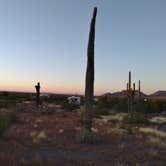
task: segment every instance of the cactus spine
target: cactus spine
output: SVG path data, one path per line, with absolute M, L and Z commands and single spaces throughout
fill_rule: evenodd
M 40 83 L 38 82 L 36 86 L 35 84 L 36 94 L 36 104 L 37 110 L 39 108 L 40 100 Z
M 95 24 L 96 20 L 97 8 L 95 7 L 93 11 L 93 15 L 91 20 L 89 36 L 89 39 L 87 51 L 87 61 L 86 78 L 85 96 L 85 110 L 84 125 L 84 129 L 90 132 L 91 132 L 92 122 L 92 109 L 93 105 L 94 89 L 94 50 L 95 32 Z

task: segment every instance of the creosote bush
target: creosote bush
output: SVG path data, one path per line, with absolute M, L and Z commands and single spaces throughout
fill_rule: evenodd
M 134 111 L 130 113 L 129 112 L 128 116 L 125 117 L 123 121 L 126 123 L 147 123 L 148 121 L 148 120 L 145 114 L 140 112 L 136 112 Z

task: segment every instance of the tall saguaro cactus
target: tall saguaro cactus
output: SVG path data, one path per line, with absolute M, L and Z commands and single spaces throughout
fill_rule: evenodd
M 141 98 L 141 83 L 139 79 L 138 91 L 139 95 L 139 101 Z
M 131 112 L 133 109 L 133 105 L 135 93 L 135 83 L 133 83 L 133 90 L 131 87 L 131 71 L 129 71 L 129 82 L 127 84 L 127 90 L 128 104 L 128 113 L 132 113 Z
M 38 109 L 40 102 L 40 83 L 38 82 L 36 86 L 35 84 L 36 94 L 36 103 L 37 109 Z
M 92 111 L 93 107 L 94 89 L 94 50 L 95 32 L 95 27 L 97 11 L 97 7 L 95 7 L 93 11 L 93 15 L 91 21 L 90 27 L 89 38 L 87 52 L 87 63 L 85 88 L 85 102 L 84 109 L 85 107 L 84 122 L 84 138 L 83 142 L 88 143 L 88 139 L 90 132 L 91 134 L 92 120 Z

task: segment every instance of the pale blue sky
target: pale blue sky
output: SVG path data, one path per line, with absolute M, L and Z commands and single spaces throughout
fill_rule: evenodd
M 86 53 L 90 20 L 92 13 L 93 7 L 97 6 L 98 10 L 96 26 L 95 55 L 95 90 L 96 94 L 125 89 L 129 70 L 132 71 L 133 80 L 137 83 L 140 78 L 142 85 L 143 92 L 150 93 L 160 89 L 166 91 L 166 79 L 165 75 L 166 69 L 166 1 L 164 0 L 0 0 L 0 90 L 6 90 L 33 91 L 35 82 L 40 81 L 42 86 L 42 90 L 51 92 L 84 93 L 84 88 L 86 64 Z

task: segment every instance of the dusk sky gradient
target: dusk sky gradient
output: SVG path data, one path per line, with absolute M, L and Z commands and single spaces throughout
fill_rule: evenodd
M 43 92 L 66 93 L 84 93 L 87 53 L 87 49 L 90 21 L 94 5 L 98 7 L 96 27 L 95 50 L 95 94 L 101 94 L 107 92 L 119 91 L 126 88 L 126 84 L 128 79 L 128 71 L 132 70 L 132 79 L 137 85 L 140 78 L 142 85 L 142 90 L 146 93 L 152 93 L 158 90 L 166 90 L 166 0 L 0 0 L 0 90 L 23 91 L 28 91 L 33 92 L 35 84 L 40 81 Z

